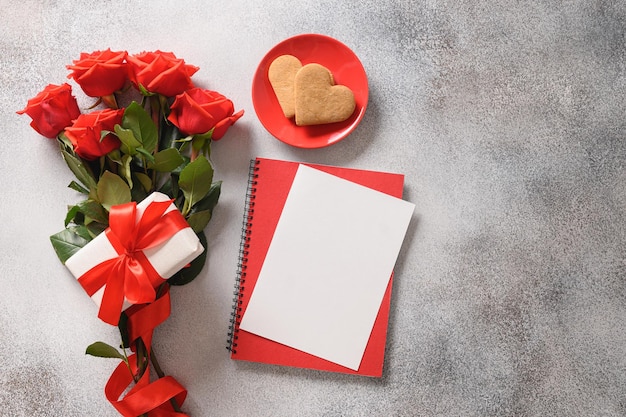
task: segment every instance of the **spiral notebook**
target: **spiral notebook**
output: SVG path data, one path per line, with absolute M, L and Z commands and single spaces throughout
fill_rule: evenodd
M 414 204 L 401 200 L 404 177 L 398 174 L 258 158 L 251 161 L 233 313 L 228 341 L 232 359 L 378 377 L 382 376 L 392 282 L 392 270 L 413 212 Z

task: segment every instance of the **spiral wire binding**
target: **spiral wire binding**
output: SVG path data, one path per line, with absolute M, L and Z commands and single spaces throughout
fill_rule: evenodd
M 232 354 L 236 354 L 237 340 L 237 335 L 241 318 L 243 293 L 245 284 L 246 272 L 251 235 L 251 229 L 254 212 L 254 202 L 260 161 L 256 159 L 250 161 L 246 194 L 242 226 L 236 278 L 234 286 L 235 290 L 233 294 L 233 305 L 230 320 L 227 344 L 227 348 Z

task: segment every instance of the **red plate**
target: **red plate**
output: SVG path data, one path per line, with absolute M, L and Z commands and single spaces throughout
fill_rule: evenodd
M 288 39 L 278 44 L 267 53 L 259 65 L 253 78 L 252 91 L 252 99 L 255 110 L 260 121 L 269 132 L 278 139 L 290 145 L 302 148 L 319 148 L 331 145 L 343 139 L 353 131 L 361 120 L 366 110 L 368 99 L 368 85 L 366 73 L 358 57 L 346 46 L 340 42 L 330 37 L 317 34 L 303 34 Z M 318 63 L 329 69 L 337 85 L 345 85 L 353 91 L 355 97 L 356 107 L 352 116 L 346 121 L 321 125 L 307 126 L 297 126 L 293 119 L 287 119 L 283 113 L 269 81 L 267 74 L 269 66 L 274 59 L 283 54 L 289 54 L 295 56 L 305 65 L 309 63 Z

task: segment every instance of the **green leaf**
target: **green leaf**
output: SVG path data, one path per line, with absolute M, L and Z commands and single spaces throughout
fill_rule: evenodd
M 183 138 L 177 139 L 174 142 L 181 153 L 186 147 L 186 146 L 193 143 L 194 136 L 193 135 L 189 135 L 189 136 Z
M 79 226 L 72 226 L 68 228 L 69 230 L 78 235 L 84 239 L 88 241 L 90 241 L 97 235 L 92 235 L 92 234 L 87 227 L 82 225 L 77 225 Z
M 157 171 L 162 172 L 170 172 L 174 170 L 184 163 L 184 159 L 176 148 L 168 148 L 160 151 L 155 154 L 154 157 L 155 160 L 153 164 L 149 164 L 148 167 Z
M 192 261 L 188 267 L 184 268 L 168 279 L 168 284 L 179 286 L 187 284 L 194 280 L 201 272 L 205 264 L 207 256 L 207 240 L 204 231 L 196 234 L 204 248 L 204 251 L 196 258 Z
M 196 138 L 200 138 L 203 139 L 203 142 L 208 140 L 209 142 L 212 138 L 214 127 L 207 132 L 200 134 L 198 134 L 194 135 L 194 141 Z
M 78 204 L 80 210 L 85 216 L 94 221 L 104 224 L 108 224 L 108 215 L 106 211 L 102 205 L 97 201 L 89 199 Z
M 97 190 L 97 185 L 89 192 L 88 197 L 88 199 L 90 199 L 94 201 L 98 201 Z
M 196 233 L 198 233 L 204 229 L 212 217 L 212 212 L 216 205 L 217 205 L 221 190 L 221 180 L 212 185 L 207 195 L 194 206 L 191 210 L 187 220 L 189 224 Z
M 172 169 L 172 173 L 177 175 L 178 177 L 182 171 L 191 161 L 190 157 L 186 155 L 182 154 L 181 155 L 184 161 L 180 166 L 173 170 Z
M 141 94 L 147 97 L 152 96 L 155 94 L 148 91 L 143 85 L 139 83 L 138 86 L 138 88 Z
M 198 152 L 203 148 L 207 139 L 204 136 L 200 135 L 195 135 L 193 138 L 191 145 L 192 145 L 192 149 Z
M 107 154 L 107 157 L 113 161 L 121 165 L 122 155 L 119 149 L 115 149 L 113 150 Z
M 133 184 L 131 164 L 132 158 L 130 155 L 125 155 L 120 159 L 119 164 L 120 164 L 119 169 L 120 176 L 124 178 L 128 184 L 128 185 L 132 190 Z
M 122 312 L 118 323 L 118 327 L 122 341 L 121 346 L 125 349 L 130 347 L 131 342 L 128 327 L 128 315 L 124 312 Z
M 133 156 L 137 154 L 137 148 L 141 146 L 141 142 L 138 141 L 131 129 L 124 128 L 119 125 L 115 125 L 114 129 L 117 136 L 120 140 L 121 144 L 120 150 L 121 149 L 123 153 Z
M 61 132 L 57 137 L 61 151 L 62 150 L 68 151 L 73 150 L 73 145 L 69 139 L 65 134 L 64 132 Z
M 191 213 L 198 211 L 209 210 L 213 210 L 217 204 L 221 193 L 221 189 L 222 181 L 218 181 L 210 185 L 210 189 L 207 195 L 201 200 L 192 208 Z
M 210 158 L 211 152 L 211 148 L 212 140 L 207 140 L 204 145 L 202 149 L 203 154 L 209 158 Z M 212 128 L 211 133 L 213 130 Z
M 103 342 L 98 341 L 88 346 L 85 353 L 93 356 L 105 358 L 111 358 L 120 359 L 126 361 L 125 356 L 121 353 L 114 347 L 110 345 Z
M 110 210 L 111 206 L 127 203 L 131 201 L 131 195 L 129 185 L 119 176 L 114 174 L 109 171 L 105 171 L 98 182 L 97 187 L 97 193 L 99 202 L 107 211 Z
M 96 185 L 96 181 L 94 176 L 88 166 L 83 163 L 83 161 L 71 154 L 65 150 L 61 150 L 63 158 L 70 169 L 74 174 L 78 180 L 89 190 L 93 189 Z
M 211 219 L 212 213 L 210 210 L 202 210 L 204 211 L 199 211 L 191 214 L 187 217 L 187 221 L 190 226 L 194 231 L 194 232 L 198 233 L 203 230 Z
M 177 144 L 176 141 L 183 135 L 177 127 L 173 124 L 167 121 L 164 123 L 162 123 L 161 127 L 159 149 L 165 149 L 173 147 Z
M 151 155 L 155 150 L 158 142 L 158 133 L 157 128 L 150 115 L 143 107 L 134 101 L 126 107 L 122 120 L 122 127 L 132 130 L 134 136 L 141 144 L 144 149 Z
M 75 181 L 71 181 L 68 187 L 80 193 L 85 194 L 89 194 L 89 190 L 86 189 L 81 185 Z
M 179 187 L 183 192 L 185 199 L 183 214 L 187 215 L 189 211 L 195 204 L 206 196 L 211 187 L 213 173 L 213 169 L 210 163 L 204 156 L 200 155 L 198 158 L 191 162 L 181 171 L 178 183 Z
M 145 157 L 147 161 L 151 162 L 149 163 L 154 163 L 155 160 L 153 155 L 147 151 L 147 150 L 142 147 L 139 147 L 136 149 L 138 153 L 139 153 Z
M 145 192 L 149 192 L 152 188 L 152 182 L 151 178 L 147 175 L 143 173 L 139 172 L 135 172 L 134 174 L 136 178 L 139 182 L 143 188 Z
M 75 253 L 87 244 L 90 241 L 69 229 L 65 229 L 51 236 L 50 237 L 51 243 L 58 257 L 63 264 Z
M 93 222 L 83 226 L 93 238 L 103 232 L 108 227 L 108 223 L 103 223 Z
M 66 226 L 74 220 L 76 216 L 80 211 L 80 207 L 76 205 L 70 207 L 67 214 L 64 222 L 64 226 Z

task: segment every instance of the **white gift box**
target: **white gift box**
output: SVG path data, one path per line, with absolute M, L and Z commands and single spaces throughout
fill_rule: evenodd
M 191 228 L 187 227 L 179 231 L 169 239 L 157 246 L 143 251 L 150 263 L 158 274 L 165 280 L 171 277 L 202 253 L 204 249 L 197 236 Z M 119 255 L 103 232 L 96 237 L 67 260 L 65 264 L 76 279 L 80 277 L 95 266 L 105 261 L 118 257 Z M 137 222 L 141 217 L 146 207 L 154 201 L 159 202 L 171 200 L 167 195 L 158 192 L 154 192 L 137 205 Z M 102 299 L 105 287 L 103 286 L 91 297 L 99 307 Z M 165 213 L 178 209 L 172 203 Z M 124 300 L 123 311 L 131 305 L 128 301 Z

